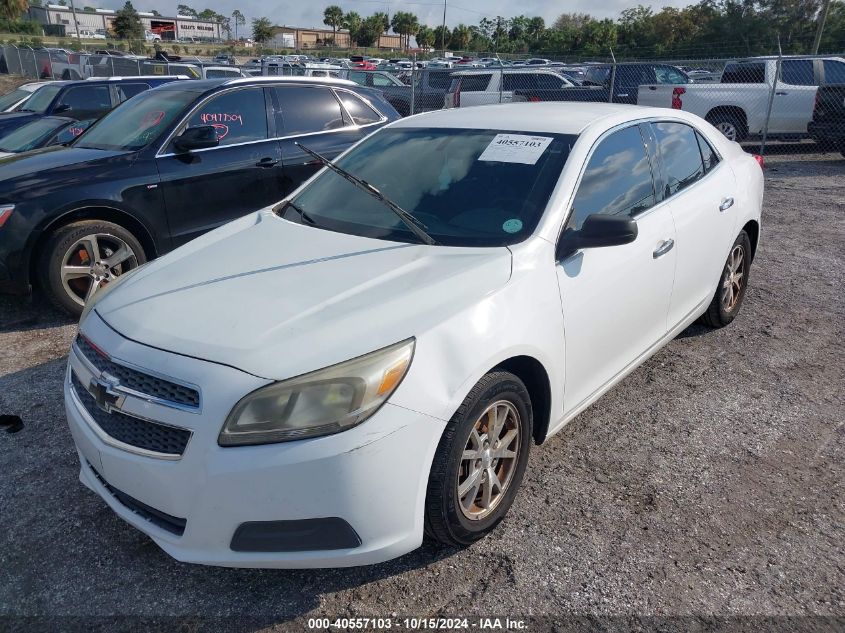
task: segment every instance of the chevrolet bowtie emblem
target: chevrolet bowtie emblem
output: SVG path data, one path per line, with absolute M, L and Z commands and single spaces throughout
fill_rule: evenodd
M 119 381 L 116 377 L 103 373 L 100 377 L 91 379 L 89 390 L 99 408 L 105 412 L 110 413 L 114 410 L 120 410 L 126 396 L 116 391 Z

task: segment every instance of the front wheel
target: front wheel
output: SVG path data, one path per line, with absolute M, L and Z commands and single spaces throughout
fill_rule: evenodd
M 508 372 L 496 371 L 485 375 L 470 392 L 447 426 L 437 448 L 428 483 L 425 508 L 425 529 L 427 534 L 438 541 L 453 546 L 468 545 L 492 531 L 507 513 L 517 493 L 527 464 L 532 434 L 533 416 L 530 398 L 524 383 L 516 376 Z
M 746 127 L 744 123 L 738 116 L 731 113 L 724 112 L 708 115 L 706 120 L 719 130 L 728 140 L 739 142 L 745 140 L 747 133 Z
M 707 311 L 701 319 L 704 324 L 714 328 L 721 328 L 732 322 L 739 312 L 747 287 L 751 261 L 751 244 L 747 233 L 743 230 L 736 239 L 727 258 L 718 287 Z
M 79 316 L 88 300 L 115 278 L 146 262 L 144 250 L 135 236 L 123 227 L 109 222 L 97 220 L 86 220 L 69 224 L 55 231 L 46 244 L 39 265 L 39 272 L 42 288 L 54 304 L 75 316 Z

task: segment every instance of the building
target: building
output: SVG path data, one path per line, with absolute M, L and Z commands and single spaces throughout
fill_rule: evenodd
M 277 48 L 289 48 L 299 50 L 308 50 L 326 47 L 335 48 L 350 48 L 352 44 L 348 30 L 339 30 L 335 33 L 330 29 L 314 28 L 310 29 L 285 26 L 276 26 L 274 38 L 268 42 L 269 46 Z M 384 34 L 379 37 L 377 44 L 379 49 L 397 50 L 402 48 L 402 39 L 400 35 Z
M 92 34 L 114 36 L 111 26 L 116 14 L 116 10 L 96 8 L 92 11 L 76 10 L 75 15 L 69 7 L 55 4 L 48 4 L 44 6 L 30 6 L 28 12 L 29 18 L 45 25 L 57 25 L 65 27 L 65 36 L 75 37 L 79 33 L 83 37 Z M 140 18 L 146 32 L 159 35 L 163 41 L 174 41 L 187 40 L 212 42 L 224 40 L 224 35 L 221 25 L 217 22 L 185 16 L 166 17 L 139 11 Z

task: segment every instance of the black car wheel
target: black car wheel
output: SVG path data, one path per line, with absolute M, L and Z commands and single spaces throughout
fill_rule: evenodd
M 454 546 L 471 544 L 493 530 L 506 514 L 516 495 L 527 464 L 532 434 L 532 407 L 528 392 L 522 381 L 511 373 L 498 371 L 486 374 L 470 392 L 447 426 L 439 443 L 429 476 L 425 506 L 425 530 L 428 535 L 443 543 Z
M 69 224 L 58 229 L 50 237 L 42 253 L 39 270 L 42 288 L 54 304 L 74 315 L 80 315 L 88 299 L 115 278 L 146 262 L 144 250 L 134 235 L 119 225 L 100 220 L 86 220 Z
M 725 264 L 719 284 L 707 312 L 702 316 L 701 320 L 704 324 L 714 328 L 720 328 L 730 324 L 739 312 L 744 298 L 747 287 L 751 261 L 751 249 L 750 240 L 746 232 L 742 231 L 734 242 Z

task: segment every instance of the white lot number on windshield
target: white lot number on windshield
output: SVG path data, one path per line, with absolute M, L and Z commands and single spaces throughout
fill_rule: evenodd
M 478 161 L 490 161 L 534 165 L 549 145 L 553 139 L 548 137 L 508 134 L 497 134 L 479 157 Z

